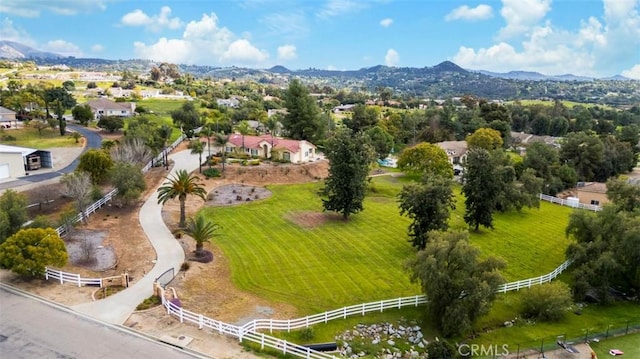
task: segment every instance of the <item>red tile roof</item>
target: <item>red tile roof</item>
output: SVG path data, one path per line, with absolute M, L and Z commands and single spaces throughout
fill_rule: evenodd
M 273 147 L 277 149 L 284 149 L 292 153 L 296 153 L 300 151 L 300 141 L 275 137 L 273 139 Z M 267 134 L 267 135 L 256 136 L 246 135 L 244 137 L 244 147 L 251 149 L 261 149 L 261 145 L 263 142 L 271 144 L 271 136 Z M 237 147 L 242 147 L 242 134 L 232 134 L 229 138 L 229 143 L 230 143 Z

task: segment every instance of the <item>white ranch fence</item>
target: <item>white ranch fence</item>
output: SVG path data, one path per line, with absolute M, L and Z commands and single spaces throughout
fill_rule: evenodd
M 117 194 L 117 189 L 113 189 L 102 198 L 88 206 L 83 212 L 79 212 L 76 216 L 71 219 L 69 224 L 74 224 L 88 217 L 114 198 Z M 187 137 L 183 134 L 162 152 L 150 161 L 142 168 L 142 172 L 145 173 L 151 169 L 154 164 L 159 162 L 164 156 L 164 152 L 168 153 L 177 147 L 185 138 Z M 62 236 L 67 233 L 69 226 L 68 224 L 56 228 L 58 235 Z
M 83 278 L 78 274 L 73 273 L 69 273 L 57 270 L 50 268 L 45 268 L 45 280 L 53 279 L 58 280 L 60 284 L 69 283 L 77 284 L 78 287 L 89 285 L 98 286 L 102 288 L 103 286 L 103 278 Z
M 547 195 L 543 194 L 539 194 L 539 199 L 564 206 L 568 206 L 574 208 L 584 209 L 594 211 L 599 211 L 602 209 L 600 206 L 596 205 L 585 204 L 560 198 Z
M 387 309 L 396 309 L 411 306 L 417 306 L 427 303 L 427 298 L 423 295 L 412 296 L 359 304 L 341 308 L 301 318 L 285 320 L 263 319 L 256 319 L 242 326 L 237 326 L 209 318 L 201 314 L 191 312 L 180 307 L 167 300 L 162 296 L 162 303 L 168 314 L 177 317 L 181 323 L 188 322 L 198 325 L 198 329 L 209 328 L 219 333 L 233 336 L 241 340 L 246 339 L 261 345 L 261 349 L 267 347 L 302 358 L 335 358 L 334 356 L 320 352 L 279 339 L 257 331 L 262 330 L 269 330 L 270 334 L 274 330 L 288 330 L 305 328 L 312 325 L 356 315 L 364 315 L 370 312 L 381 312 Z M 534 286 L 549 282 L 562 273 L 572 262 L 566 261 L 546 275 L 504 284 L 497 289 L 498 294 Z

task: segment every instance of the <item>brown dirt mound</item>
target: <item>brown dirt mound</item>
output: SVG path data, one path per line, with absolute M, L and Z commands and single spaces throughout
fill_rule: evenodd
M 285 216 L 285 219 L 301 227 L 309 229 L 314 228 L 323 224 L 329 221 L 333 221 L 342 220 L 342 215 L 334 213 L 314 212 L 299 212 Z

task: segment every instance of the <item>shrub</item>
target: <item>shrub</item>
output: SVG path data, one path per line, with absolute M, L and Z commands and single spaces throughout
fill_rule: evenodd
M 220 177 L 221 176 L 220 171 L 216 168 L 208 168 L 203 171 L 204 176 L 208 178 L 216 177 Z
M 527 318 L 537 319 L 543 321 L 556 321 L 562 319 L 568 307 L 572 304 L 570 288 L 565 283 L 558 281 L 533 287 L 529 289 L 527 294 L 522 301 L 522 315 Z
M 307 342 L 312 340 L 313 338 L 314 340 L 315 335 L 314 331 L 312 327 L 308 327 L 303 329 L 300 331 L 300 336 L 299 336 L 301 340 Z
M 136 308 L 136 310 L 146 310 L 161 304 L 160 297 L 155 295 L 153 295 L 143 300 Z
M 15 141 L 17 140 L 16 137 L 15 137 L 11 135 L 5 135 L 1 137 L 2 141 Z
M 180 270 L 183 271 L 187 271 L 190 267 L 190 263 L 186 261 L 182 263 Z

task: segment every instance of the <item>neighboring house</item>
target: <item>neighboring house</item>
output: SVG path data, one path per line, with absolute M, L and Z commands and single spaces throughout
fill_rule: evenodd
M 605 183 L 595 182 L 579 182 L 576 188 L 577 192 L 577 196 L 580 203 L 584 204 L 601 206 L 609 202 L 607 195 L 607 188 Z
M 461 165 L 466 155 L 468 149 L 466 141 L 446 141 L 442 142 L 436 143 L 436 145 L 445 151 L 448 157 L 449 161 L 454 167 L 457 165 Z
M 335 113 L 352 112 L 356 105 L 354 104 L 343 104 L 333 108 L 333 112 Z
M 13 127 L 17 126 L 16 112 L 6 108 L 0 106 L 0 126 L 7 128 L 9 127 Z
M 104 116 L 130 117 L 134 116 L 136 106 L 134 102 L 115 102 L 111 100 L 104 98 L 98 98 L 100 99 L 91 100 L 86 103 L 91 109 L 94 115 L 94 118 L 97 120 Z
M 530 134 L 522 132 L 516 132 L 512 131 L 510 134 L 512 139 L 515 144 L 527 145 L 536 142 L 541 142 L 554 147 L 559 148 L 560 146 L 559 141 L 561 137 L 546 136 L 542 136 Z
M 218 106 L 220 106 L 232 108 L 238 108 L 240 103 L 240 102 L 237 98 L 233 97 L 232 98 L 226 99 L 217 99 L 216 102 Z
M 304 163 L 313 161 L 317 158 L 316 151 L 317 147 L 308 141 L 300 140 L 302 141 L 273 137 L 273 140 L 270 135 L 253 136 L 249 135 L 244 135 L 244 152 L 250 155 L 265 158 L 271 158 L 290 161 L 292 163 Z M 242 151 L 243 143 L 243 136 L 239 134 L 231 134 L 225 148 L 225 152 Z
M 52 156 L 50 151 L 39 150 L 28 148 L 4 145 L 0 145 L 0 181 L 10 179 L 15 179 L 29 174 L 29 171 L 41 168 L 53 168 L 53 163 Z

